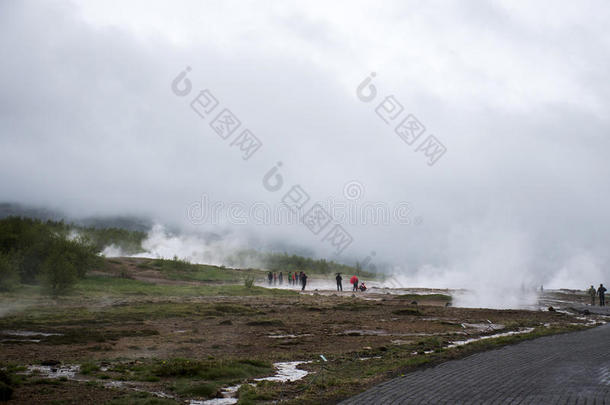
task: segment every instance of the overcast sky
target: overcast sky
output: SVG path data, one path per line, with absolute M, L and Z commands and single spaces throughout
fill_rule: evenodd
M 444 284 L 486 283 L 541 284 L 582 288 L 593 283 L 609 282 L 610 106 L 610 8 L 605 1 L 268 1 L 171 1 L 8 1 L 0 4 L 0 200 L 60 209 L 73 215 L 123 214 L 151 216 L 160 223 L 181 225 L 186 232 L 229 231 L 271 245 L 281 242 L 308 249 L 320 256 L 361 260 L 375 250 L 374 261 L 393 265 L 399 273 Z M 190 222 L 185 213 L 206 199 L 211 203 L 278 206 L 286 192 L 297 183 L 311 196 L 307 208 L 317 201 L 331 201 L 357 209 L 366 203 L 408 208 L 407 220 L 377 226 L 334 216 L 354 240 L 338 257 L 323 236 L 329 228 L 315 236 L 304 224 L 258 224 L 250 217 L 243 224 Z M 399 121 L 411 113 L 427 128 L 424 134 L 410 146 L 393 131 Z M 241 127 L 225 141 L 209 124 L 226 107 L 241 121 Z M 232 141 L 247 127 L 263 144 L 247 161 Z M 220 103 L 211 115 L 201 119 L 189 105 L 206 88 Z M 389 95 L 405 108 L 399 117 L 386 124 L 374 110 Z M 418 146 L 432 134 L 447 150 L 433 165 Z M 284 188 L 272 192 L 263 186 L 262 178 L 279 161 Z M 191 91 L 186 97 L 173 94 L 172 81 L 188 66 Z M 357 96 L 357 87 L 374 71 L 375 100 L 366 103 Z M 346 196 L 346 184 L 350 184 L 356 195 Z

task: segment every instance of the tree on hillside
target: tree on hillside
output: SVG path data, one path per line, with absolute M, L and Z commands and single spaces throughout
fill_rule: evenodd
M 19 260 L 17 254 L 6 254 L 0 252 L 0 291 L 12 291 L 18 286 L 19 282 Z
M 41 277 L 44 289 L 51 295 L 56 296 L 64 294 L 70 290 L 77 281 L 78 271 L 74 263 L 74 254 L 64 247 L 58 240 L 57 244 L 43 263 L 42 268 L 42 273 Z

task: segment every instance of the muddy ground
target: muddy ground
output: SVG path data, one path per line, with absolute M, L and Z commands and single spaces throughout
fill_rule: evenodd
M 176 297 L 176 289 L 167 294 L 142 295 L 141 288 L 133 291 L 121 285 L 120 289 L 109 287 L 107 294 L 87 294 L 86 289 L 73 296 L 55 300 L 33 296 L 22 297 L 15 295 L 2 297 L 4 312 L 0 320 L 0 361 L 13 375 L 14 394 L 10 404 L 184 403 L 207 400 L 222 395 L 222 388 L 274 374 L 273 362 L 308 361 L 299 367 L 311 373 L 298 381 L 257 383 L 256 387 L 244 385 L 237 394 L 241 403 L 269 403 L 279 400 L 288 403 L 334 403 L 374 384 L 411 369 L 549 333 L 558 333 L 590 326 L 605 319 L 596 316 L 550 311 L 472 309 L 451 307 L 451 296 L 434 291 L 429 295 L 397 294 L 379 289 L 363 293 L 324 291 L 302 293 L 256 289 L 237 296 L 188 294 Z M 120 260 L 99 271 L 96 277 L 110 277 L 136 283 L 192 287 L 220 283 L 216 280 L 204 282 L 183 279 L 144 266 L 142 261 Z M 27 366 L 46 364 L 55 369 L 72 365 L 81 367 L 72 375 L 52 379 L 28 371 Z M 581 301 L 581 292 L 549 292 L 550 299 L 568 302 Z M 511 336 L 483 340 L 455 348 L 448 348 L 453 343 L 506 332 L 516 332 Z

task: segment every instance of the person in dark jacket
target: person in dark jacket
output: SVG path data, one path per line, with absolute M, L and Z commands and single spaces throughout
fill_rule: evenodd
M 604 284 L 600 284 L 599 289 L 598 287 L 597 293 L 599 297 L 599 305 L 601 306 L 605 306 L 605 292 L 608 290 L 602 285 Z
M 337 273 L 336 277 L 337 287 L 337 291 L 342 291 L 342 280 L 341 273 Z
M 307 275 L 303 272 L 301 272 L 300 277 L 301 282 L 302 286 L 302 289 L 300 290 L 304 291 L 306 286 L 307 279 Z
M 271 285 L 272 285 L 273 278 L 273 274 L 272 272 L 268 272 L 268 284 Z
M 282 285 L 283 283 L 283 273 L 281 272 L 279 272 L 278 281 L 279 279 L 279 285 Z

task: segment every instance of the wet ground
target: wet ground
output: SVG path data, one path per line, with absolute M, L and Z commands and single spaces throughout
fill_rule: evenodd
M 386 379 L 405 368 L 444 360 L 474 350 L 482 350 L 500 339 L 515 339 L 537 334 L 555 333 L 605 322 L 607 318 L 600 315 L 582 315 L 580 294 L 573 292 L 549 292 L 540 303 L 541 310 L 501 310 L 452 307 L 448 290 L 372 288 L 364 294 L 323 290 L 277 296 L 143 296 L 129 292 L 104 296 L 69 298 L 58 301 L 35 299 L 27 307 L 17 305 L 0 319 L 0 361 L 23 377 L 23 382 L 15 388 L 13 404 L 50 403 L 54 400 L 64 400 L 68 403 L 104 403 L 111 400 L 132 402 L 155 397 L 171 403 L 212 404 L 236 403 L 236 396 L 254 398 L 251 403 L 279 400 L 296 403 L 336 402 L 351 395 L 354 386 L 361 390 Z M 262 362 L 270 366 L 253 369 L 248 376 L 216 377 L 211 374 L 184 375 L 158 372 L 173 359 L 197 362 L 210 362 L 219 367 L 229 361 Z M 193 388 L 198 383 L 213 387 L 207 390 Z M 551 303 L 558 311 L 546 310 Z M 156 283 L 161 275 L 153 273 Z M 52 385 L 41 380 L 55 380 Z

